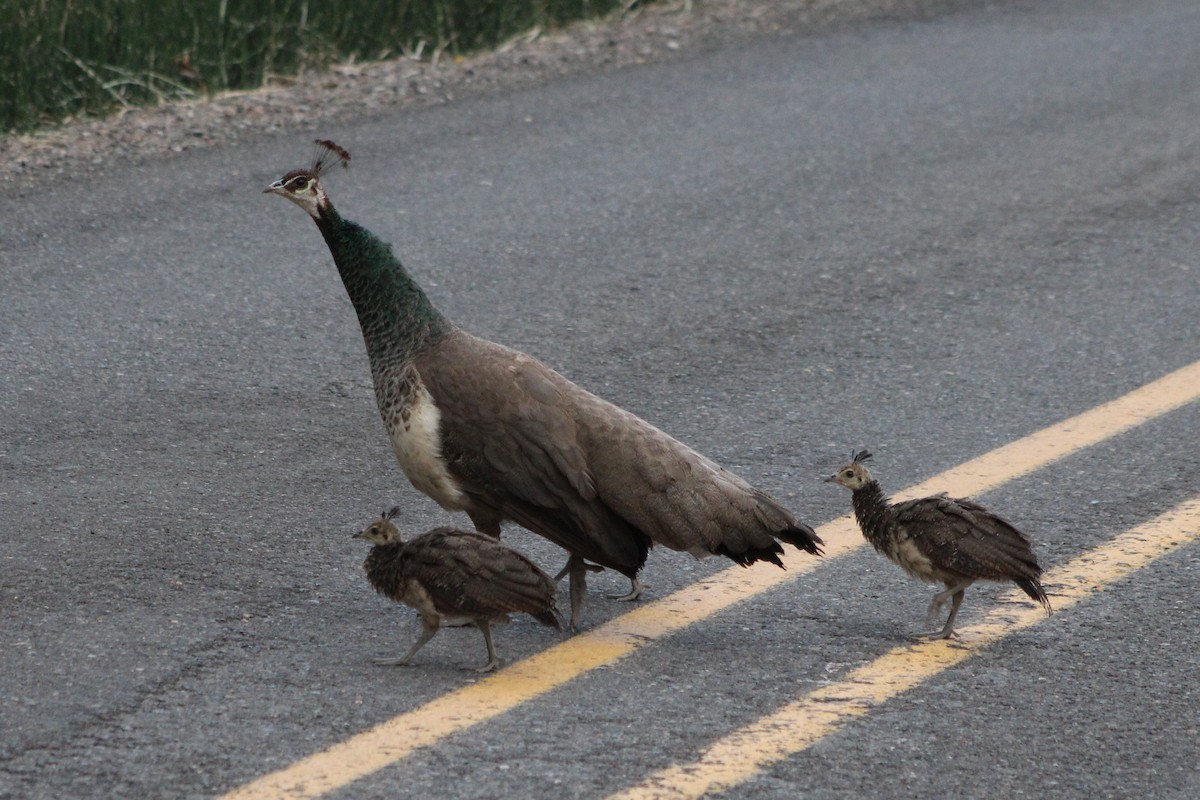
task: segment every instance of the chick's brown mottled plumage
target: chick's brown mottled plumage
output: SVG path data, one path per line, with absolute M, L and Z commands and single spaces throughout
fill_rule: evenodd
M 368 580 L 380 594 L 418 610 L 424 628 L 420 637 L 405 656 L 375 660 L 381 665 L 405 665 L 445 625 L 473 624 L 483 632 L 489 660 L 479 671 L 492 671 L 500 665 L 491 637 L 491 623 L 507 622 L 511 613 L 527 613 L 543 624 L 561 630 L 562 625 L 555 603 L 555 582 L 523 554 L 485 534 L 447 527 L 438 528 L 405 542 L 393 520 L 399 509 L 394 509 L 354 536 L 374 544 L 364 564 Z
M 1028 538 L 1011 524 L 974 501 L 943 494 L 891 504 L 863 463 L 872 455 L 862 450 L 825 481 L 841 484 L 852 491 L 853 512 L 864 535 L 874 548 L 914 577 L 929 583 L 943 583 L 947 589 L 934 596 L 925 621 L 931 628 L 947 599 L 952 602 L 949 617 L 933 638 L 949 638 L 966 589 L 977 580 L 1011 581 L 1050 612 L 1051 606 L 1039 579 L 1042 573 Z

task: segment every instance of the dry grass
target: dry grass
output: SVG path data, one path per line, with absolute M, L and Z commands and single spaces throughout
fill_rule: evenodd
M 489 48 L 533 27 L 552 28 L 574 20 L 602 15 L 626 4 L 626 0 L 342 0 L 336 4 L 303 0 L 216 0 L 0 0 L 0 123 L 0 131 L 24 131 L 63 120 L 167 101 L 198 97 L 225 90 L 258 88 L 283 75 L 291 75 L 345 61 L 371 61 L 411 54 L 432 58 Z

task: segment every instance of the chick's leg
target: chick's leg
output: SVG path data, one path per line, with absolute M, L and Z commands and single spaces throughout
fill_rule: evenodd
M 481 667 L 477 668 L 475 672 L 484 673 L 493 671 L 501 665 L 501 661 L 495 651 L 491 634 L 490 625 L 487 620 L 481 620 L 476 622 L 484 637 L 489 659 L 487 663 Z
M 383 666 L 400 666 L 407 665 L 415 654 L 432 639 L 439 629 L 438 623 L 422 618 L 423 630 L 417 641 L 403 657 L 393 658 L 377 658 L 372 660 L 375 664 Z
M 970 579 L 965 579 L 948 586 L 946 590 L 935 595 L 931 603 L 927 616 L 926 624 L 930 627 L 934 625 L 942 607 L 948 599 L 952 601 L 950 613 L 943 628 L 935 634 L 930 635 L 934 639 L 948 639 L 954 635 L 953 624 L 965 595 L 965 591 L 974 581 Z

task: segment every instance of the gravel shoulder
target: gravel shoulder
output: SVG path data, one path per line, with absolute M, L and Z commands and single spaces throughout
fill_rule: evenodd
M 126 110 L 107 117 L 82 119 L 36 133 L 0 137 L 0 182 L 19 187 L 83 174 L 153 157 L 234 143 L 250 136 L 283 130 L 313 131 L 329 120 L 373 116 L 404 105 L 439 104 L 484 91 L 509 90 L 583 71 L 614 70 L 636 64 L 685 57 L 713 44 L 885 16 L 919 17 L 939 13 L 968 0 L 669 0 L 554 31 L 532 30 L 489 52 L 462 59 L 426 53 L 384 62 L 340 64 L 327 71 L 277 79 L 274 85 L 257 90 L 224 93 L 197 100 Z

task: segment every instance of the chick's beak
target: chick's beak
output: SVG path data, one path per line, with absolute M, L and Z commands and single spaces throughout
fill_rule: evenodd
M 838 482 L 838 476 L 835 474 L 823 479 L 823 482 L 830 483 L 834 483 Z
M 362 539 L 363 537 L 363 533 L 364 532 L 360 531 L 353 534 L 352 534 L 351 538 L 354 539 Z

